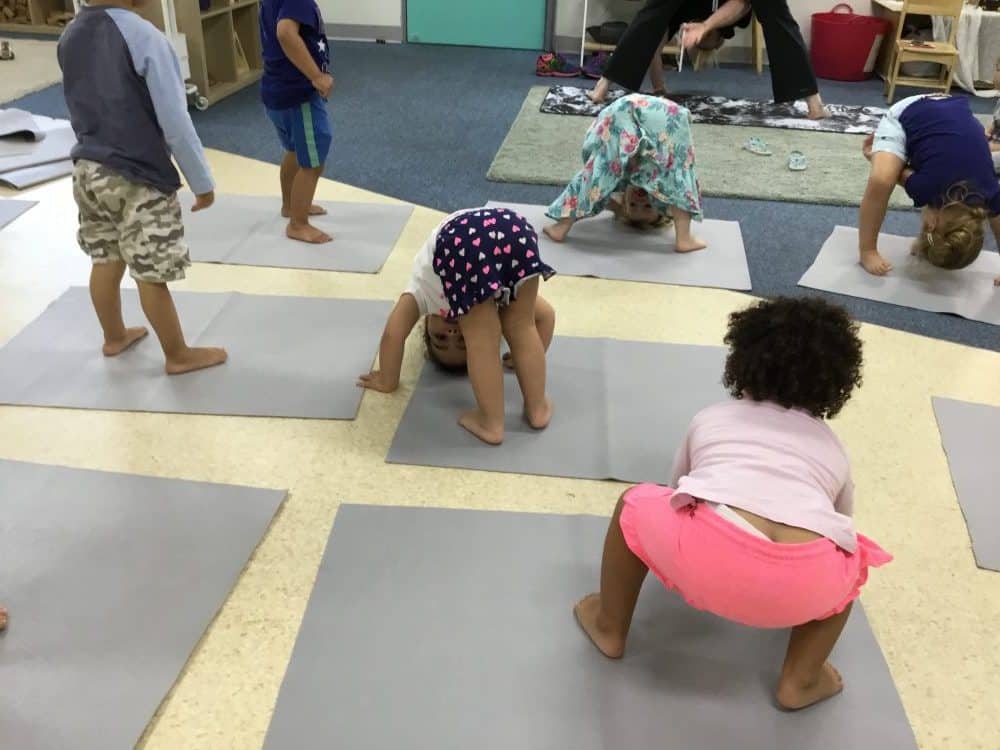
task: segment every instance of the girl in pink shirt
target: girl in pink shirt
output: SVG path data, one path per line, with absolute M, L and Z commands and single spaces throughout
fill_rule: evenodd
M 760 302 L 731 316 L 725 342 L 730 348 L 722 381 L 735 399 L 705 409 L 694 418 L 675 460 L 673 488 L 644 484 L 629 489 L 620 498 L 605 539 L 600 590 L 576 604 L 575 617 L 598 649 L 610 658 L 621 658 L 640 588 L 649 570 L 692 606 L 755 628 L 793 628 L 775 696 L 784 709 L 803 709 L 842 691 L 842 677 L 827 661 L 871 567 L 892 560 L 876 543 L 855 532 L 852 521 L 853 491 L 848 457 L 834 433 L 823 420 L 837 415 L 861 381 L 862 349 L 856 326 L 843 309 L 819 299 L 778 299 Z

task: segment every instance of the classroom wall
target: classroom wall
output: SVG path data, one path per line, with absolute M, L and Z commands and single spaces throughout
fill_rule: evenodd
M 400 41 L 402 37 L 402 0 L 363 0 L 359 2 L 340 0 L 318 0 L 330 36 L 364 39 L 383 39 L 387 41 Z

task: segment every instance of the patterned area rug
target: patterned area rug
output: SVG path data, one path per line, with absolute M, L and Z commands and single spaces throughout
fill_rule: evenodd
M 806 118 L 806 105 L 802 102 L 787 104 L 711 96 L 670 93 L 670 99 L 688 108 L 694 123 L 751 127 L 761 127 L 836 133 L 865 134 L 873 132 L 886 110 L 881 108 L 830 104 L 831 117 L 817 121 Z M 589 89 L 572 86 L 553 86 L 547 93 L 541 105 L 541 113 L 594 117 L 603 107 L 595 104 L 586 96 Z M 625 90 L 615 89 L 609 96 L 609 102 L 626 94 Z

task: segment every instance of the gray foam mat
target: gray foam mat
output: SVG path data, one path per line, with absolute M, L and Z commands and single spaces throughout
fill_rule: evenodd
M 100 350 L 103 337 L 86 288 L 70 288 L 0 350 L 0 403 L 22 405 L 134 411 L 332 419 L 354 419 L 363 393 L 356 385 L 357 374 L 371 367 L 391 302 L 189 292 L 173 292 L 189 345 L 227 347 L 230 361 L 219 367 L 175 377 L 163 375 L 163 354 L 153 333 L 126 353 L 114 358 L 104 358 Z M 146 323 L 135 290 L 123 290 L 123 312 L 129 326 Z
M 513 372 L 505 374 L 506 438 L 501 446 L 487 446 L 456 424 L 460 414 L 476 405 L 468 379 L 443 372 L 428 362 L 424 367 L 385 460 L 392 463 L 485 470 L 512 473 L 628 481 L 670 482 L 674 454 L 693 416 L 702 408 L 728 398 L 720 383 L 726 353 L 723 348 L 590 338 L 556 337 L 548 353 L 547 388 L 555 410 L 547 430 L 534 431 L 522 420 L 523 401 Z
M 27 201 L 12 199 L 0 199 L 0 229 L 1 229 L 14 221 L 28 210 L 37 205 L 37 201 Z
M 538 231 L 541 255 L 559 274 L 621 280 L 745 290 L 750 290 L 752 285 L 740 227 L 737 222 L 710 220 L 694 224 L 694 231 L 709 244 L 705 250 L 683 254 L 674 252 L 674 232 L 672 228 L 644 231 L 628 227 L 615 220 L 610 212 L 577 223 L 564 243 L 555 243 L 542 233 L 542 228 L 554 222 L 545 216 L 546 206 L 489 202 L 487 206 L 503 206 L 519 211 Z
M 14 108 L 0 109 L 0 139 L 11 140 L 15 139 L 30 142 L 43 140 L 45 136 L 45 131 L 30 112 Z
M 916 743 L 883 656 L 862 608 L 857 605 L 831 658 L 846 679 L 843 694 L 801 713 L 780 713 L 771 704 L 787 640 L 787 631 L 747 629 L 692 609 L 650 577 L 640 599 L 624 660 L 612 662 L 598 653 L 575 624 L 571 609 L 576 600 L 597 588 L 601 550 L 607 518 L 348 505 L 340 507 L 277 703 L 265 744 L 267 750 L 309 747 L 434 750 L 554 750 L 644 750 L 826 750 L 837 748 L 916 750 Z
M 332 243 L 316 246 L 288 239 L 285 235 L 287 220 L 280 216 L 281 198 L 269 196 L 219 195 L 210 209 L 196 213 L 187 210 L 193 200 L 191 194 L 181 194 L 185 211 L 185 233 L 194 261 L 273 267 L 369 273 L 377 273 L 391 253 L 413 210 L 413 206 L 402 204 L 379 204 L 319 201 L 330 213 L 312 219 L 314 225 L 335 236 Z
M 958 500 L 968 528 L 976 561 L 980 568 L 1000 571 L 1000 506 L 997 488 L 997 449 L 1000 444 L 1000 407 L 935 397 L 932 401 Z
M 230 592 L 285 496 L 285 492 L 0 461 L 0 601 L 10 612 L 9 628 L 0 638 L 0 661 L 5 682 L 11 687 L 0 702 L 0 735 L 3 747 L 12 750 L 101 750 L 134 746 Z
M 910 255 L 912 238 L 884 234 L 879 236 L 879 250 L 895 267 L 889 274 L 881 277 L 870 275 L 858 263 L 858 234 L 856 229 L 838 225 L 822 247 L 815 261 L 799 282 L 800 286 L 932 312 L 954 314 L 971 320 L 1000 325 L 1000 297 L 992 280 L 1000 274 L 1000 256 L 992 250 L 984 250 L 975 262 L 964 270 L 952 271 L 937 268 L 926 262 Z
M 0 157 L 0 174 L 53 162 L 64 161 L 70 158 L 70 151 L 77 142 L 74 130 L 67 124 L 56 127 L 47 132 L 44 140 L 36 142 L 30 150 L 12 155 Z
M 47 163 L 0 173 L 0 183 L 19 190 L 73 174 L 73 166 L 72 160 L 65 160 Z

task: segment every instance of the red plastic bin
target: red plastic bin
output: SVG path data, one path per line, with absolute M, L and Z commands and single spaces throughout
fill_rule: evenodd
M 879 50 L 891 27 L 888 21 L 876 17 L 855 14 L 852 7 L 844 2 L 833 7 L 830 12 L 812 14 L 811 26 L 811 58 L 815 74 L 821 78 L 844 81 L 861 81 L 872 77 Z M 847 12 L 839 12 L 843 8 Z

